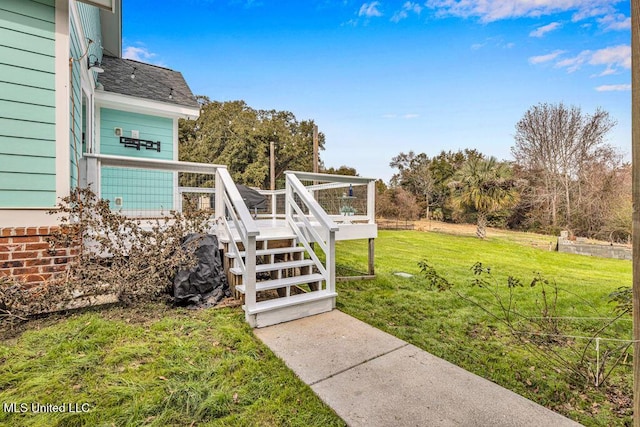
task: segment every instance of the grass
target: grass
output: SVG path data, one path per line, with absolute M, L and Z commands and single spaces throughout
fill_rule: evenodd
M 0 403 L 89 403 L 89 413 L 11 414 L 0 410 L 0 426 L 74 426 L 87 425 L 160 426 L 185 425 L 254 426 L 306 426 L 345 425 L 285 365 L 254 337 L 239 308 L 195 311 L 178 310 L 155 304 L 129 308 L 115 307 L 78 312 L 67 317 L 54 316 L 29 322 L 18 332 L 0 334 L 8 338 L 0 343 Z M 572 375 L 564 366 L 557 366 L 524 348 L 499 322 L 464 298 L 476 300 L 486 295 L 483 290 L 469 286 L 473 276 L 470 268 L 477 260 L 491 267 L 497 281 L 504 282 L 509 274 L 528 282 L 537 271 L 555 280 L 562 289 L 558 306 L 560 316 L 611 317 L 611 306 L 606 296 L 618 287 L 631 285 L 631 262 L 548 252 L 548 237 L 517 233 L 495 233 L 484 241 L 462 235 L 414 231 L 381 231 L 376 243 L 376 280 L 338 283 L 338 308 L 353 316 L 591 427 L 631 424 L 631 360 L 616 369 L 608 385 L 596 388 Z M 361 270 L 366 266 L 367 246 L 363 241 L 344 241 L 336 245 L 340 270 Z M 419 276 L 418 261 L 425 259 L 455 287 L 443 293 L 429 290 L 425 280 Z M 539 287 L 519 289 L 518 309 L 534 315 L 541 310 Z M 616 323 L 611 335 L 624 339 L 631 338 L 631 322 L 621 321 Z M 562 324 L 564 330 L 576 333 L 595 326 L 588 322 Z M 558 349 L 563 354 L 584 342 L 567 340 Z M 392 274 L 401 271 L 416 275 L 407 279 Z
M 0 344 L 0 403 L 37 404 L 88 403 L 90 410 L 85 413 L 10 413 L 0 410 L 0 425 L 7 426 L 205 426 L 313 426 L 344 425 L 341 419 L 328 407 L 252 334 L 239 308 L 195 311 L 177 310 L 154 304 L 133 308 L 112 308 L 75 314 L 67 318 L 52 318 L 29 323 L 27 330 Z
M 496 235 L 483 241 L 473 237 L 415 231 L 380 231 L 376 244 L 376 280 L 338 283 L 338 306 L 341 310 L 449 361 L 589 426 L 625 425 L 631 423 L 631 364 L 629 360 L 615 370 L 608 385 L 597 388 L 571 374 L 565 366 L 553 364 L 538 352 L 530 352 L 509 334 L 508 330 L 491 316 L 468 301 L 487 297 L 486 290 L 470 287 L 473 276 L 471 266 L 478 261 L 491 267 L 495 280 L 504 284 L 508 275 L 520 278 L 528 285 L 518 289 L 518 310 L 531 316 L 539 316 L 542 310 L 540 287 L 530 288 L 528 284 L 537 272 L 555 281 L 561 290 L 558 302 L 558 316 L 585 317 L 611 317 L 612 306 L 608 301 L 608 294 L 621 286 L 631 286 L 631 262 L 551 252 L 543 249 L 548 245 L 530 245 L 528 237 Z M 343 270 L 362 269 L 366 264 L 367 244 L 360 241 L 342 241 L 337 245 L 337 258 Z M 455 286 L 446 292 L 429 291 L 425 280 L 419 276 L 418 261 L 425 259 Z M 615 323 L 610 336 L 631 340 L 631 322 L 626 318 Z M 564 331 L 584 334 L 599 322 L 568 322 L 561 325 Z M 565 339 L 557 351 L 564 356 L 588 343 L 577 339 Z M 392 274 L 399 271 L 414 274 L 415 278 L 403 278 Z M 484 306 L 492 311 L 496 308 L 486 301 Z M 506 286 L 501 295 L 507 296 Z

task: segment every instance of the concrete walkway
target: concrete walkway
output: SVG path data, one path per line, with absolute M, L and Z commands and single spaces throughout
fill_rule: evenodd
M 528 426 L 543 427 L 580 426 L 574 422 L 514 393 L 341 312 L 334 311 L 286 323 L 255 330 L 255 334 L 303 380 L 327 404 L 350 426 L 492 426 Z

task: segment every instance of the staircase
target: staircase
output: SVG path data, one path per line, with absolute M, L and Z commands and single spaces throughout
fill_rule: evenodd
M 241 242 L 236 241 L 240 253 L 236 254 L 230 249 L 232 245 L 228 237 L 221 239 L 223 245 L 225 270 L 231 287 L 237 298 L 245 301 L 245 310 L 249 316 L 249 323 L 256 327 L 261 327 L 284 322 L 332 310 L 335 306 L 336 292 L 328 292 L 324 278 L 315 267 L 315 262 L 307 255 L 304 246 L 298 245 L 295 233 L 286 227 L 287 232 L 283 233 L 283 228 L 264 229 L 256 240 L 255 290 L 256 294 L 255 306 L 251 308 L 247 307 L 245 295 L 247 290 L 243 280 L 243 271 L 241 264 L 246 264 L 246 252 Z
M 217 174 L 216 188 L 223 188 L 224 192 L 216 192 L 216 206 L 224 206 L 225 217 L 218 217 L 218 234 L 224 253 L 224 265 L 230 285 L 237 297 L 242 299 L 247 322 L 254 327 L 263 327 L 329 311 L 335 307 L 335 234 L 338 228 L 294 174 L 286 174 L 286 190 L 285 219 L 258 221 L 252 218 L 234 184 L 225 169 Z M 320 258 L 315 252 L 324 253 Z

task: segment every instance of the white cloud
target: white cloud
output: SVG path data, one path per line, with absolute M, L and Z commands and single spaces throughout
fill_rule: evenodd
M 392 22 L 399 22 L 400 20 L 408 18 L 409 14 L 412 13 L 418 15 L 422 12 L 423 8 L 419 3 L 415 3 L 410 1 L 406 1 L 403 5 L 401 10 L 395 12 L 391 19 Z
M 548 54 L 538 56 L 534 56 L 529 58 L 529 62 L 532 64 L 538 64 L 547 62 L 555 60 L 557 58 L 564 53 L 566 52 L 562 50 L 555 50 L 555 51 Z
M 401 10 L 396 12 L 395 12 L 391 19 L 391 21 L 396 23 L 404 19 L 408 18 L 408 14 L 405 10 Z
M 471 45 L 471 49 L 474 50 L 478 50 L 485 46 L 486 43 L 475 43 Z
M 631 49 L 629 45 L 619 45 L 597 50 L 598 51 L 585 50 L 581 52 L 576 56 L 571 58 L 567 58 L 556 63 L 556 67 L 562 68 L 566 68 L 569 73 L 574 72 L 581 68 L 585 63 L 594 66 L 606 66 L 606 68 L 600 75 L 607 75 L 614 74 L 618 68 L 631 69 Z
M 561 27 L 562 25 L 558 22 L 552 22 L 552 23 L 542 26 L 531 32 L 530 32 L 529 36 L 532 37 L 538 37 L 538 38 L 542 37 L 547 33 L 555 30 Z
M 403 115 L 403 118 L 406 119 L 414 119 L 419 117 L 420 116 L 419 114 L 409 113 L 411 114 L 407 114 Z
M 604 30 L 612 30 L 616 31 L 623 30 L 627 30 L 631 29 L 631 18 L 623 14 L 608 14 L 603 17 L 598 19 L 598 22 Z
M 365 3 L 359 8 L 358 16 L 363 16 L 369 18 L 374 17 L 378 17 L 382 16 L 382 12 L 379 11 L 380 3 L 381 2 L 375 1 L 370 3 Z
M 591 77 L 602 77 L 610 75 L 617 74 L 618 71 L 616 69 L 609 66 L 605 69 L 605 70 L 598 74 Z
M 485 22 L 490 22 L 505 19 L 523 17 L 539 17 L 561 12 L 575 12 L 572 19 L 576 22 L 587 18 L 614 13 L 614 4 L 624 0 L 492 0 L 427 0 L 425 6 L 435 10 L 437 15 L 444 16 L 455 16 L 464 18 L 476 17 Z
M 139 46 L 128 46 L 124 47 L 122 58 L 127 59 L 135 60 L 137 61 L 155 65 L 166 68 L 167 64 L 162 61 L 157 59 L 157 54 L 152 52 L 145 47 L 142 43 L 138 42 Z
M 631 47 L 628 45 L 619 45 L 598 50 L 599 51 L 594 52 L 589 62 L 592 65 L 605 65 L 615 67 L 621 67 L 627 69 L 631 69 Z
M 592 54 L 592 52 L 586 49 L 576 56 L 571 58 L 567 58 L 557 62 L 555 66 L 558 68 L 566 68 L 568 73 L 572 73 L 580 69 L 582 65 L 588 61 Z
M 130 59 L 142 62 L 148 62 L 157 55 L 151 52 L 144 47 L 128 46 L 124 48 L 122 57 L 125 59 Z
M 620 84 L 616 85 L 604 85 L 596 87 L 595 90 L 600 92 L 611 91 L 630 91 L 631 89 L 631 85 L 629 84 Z

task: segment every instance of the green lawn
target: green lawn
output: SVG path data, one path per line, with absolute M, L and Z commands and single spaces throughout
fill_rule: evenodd
M 31 322 L 27 331 L 0 344 L 0 403 L 49 404 L 89 404 L 87 413 L 13 414 L 0 410 L 0 426 L 205 426 L 313 426 L 344 425 L 341 419 L 329 408 L 276 357 L 254 337 L 244 318 L 240 308 L 192 311 L 171 309 L 157 304 L 149 305 L 132 308 L 115 307 L 75 314 L 66 319 L 59 317 Z
M 307 426 L 344 425 L 342 421 L 311 392 L 289 369 L 256 339 L 245 322 L 240 308 L 190 311 L 151 304 L 129 308 L 111 307 L 34 320 L 0 344 L 0 403 L 89 403 L 89 413 L 40 414 L 10 414 L 0 410 L 0 425 L 12 426 L 149 425 Z M 597 388 L 575 378 L 567 370 L 529 352 L 493 318 L 458 295 L 476 299 L 484 295 L 483 290 L 471 287 L 471 267 L 477 260 L 491 267 L 498 279 L 504 281 L 509 274 L 528 282 L 536 271 L 556 280 L 563 290 L 558 304 L 560 316 L 611 317 L 611 306 L 606 296 L 618 287 L 631 285 L 631 263 L 549 252 L 530 244 L 531 236 L 501 235 L 481 241 L 473 237 L 413 231 L 381 231 L 376 243 L 376 280 L 338 283 L 338 308 L 364 321 L 589 426 L 628 425 L 631 421 L 631 357 L 613 373 L 607 386 Z M 337 257 L 340 270 L 363 269 L 366 265 L 366 241 L 338 242 Z M 446 292 L 431 291 L 419 273 L 417 262 L 424 259 L 455 286 Z M 519 289 L 518 309 L 535 315 L 540 312 L 540 287 Z M 631 324 L 627 319 L 618 322 L 606 336 L 631 339 Z M 577 335 L 593 329 L 592 322 L 568 322 L 562 328 Z M 560 350 L 564 355 L 567 349 L 584 343 L 568 340 Z M 407 279 L 392 274 L 400 271 L 417 275 Z M 535 237 L 543 244 L 548 237 Z
M 556 281 L 560 289 L 557 316 L 578 317 L 613 317 L 607 295 L 619 287 L 631 285 L 632 266 L 630 262 L 557 253 L 532 246 L 521 240 L 508 237 L 491 237 L 483 241 L 473 237 L 414 231 L 380 231 L 376 244 L 376 280 L 338 283 L 338 308 L 368 323 L 587 425 L 624 425 L 631 421 L 631 356 L 610 377 L 608 386 L 596 388 L 570 374 L 566 369 L 526 350 L 501 324 L 464 298 L 470 298 L 476 301 L 486 296 L 486 291 L 470 285 L 474 275 L 470 268 L 476 261 L 491 267 L 494 277 L 502 284 L 510 274 L 521 279 L 526 286 L 517 289 L 518 301 L 517 309 L 529 316 L 539 316 L 542 308 L 540 286 L 528 287 L 536 271 Z M 366 265 L 366 241 L 342 241 L 337 245 L 338 270 L 364 269 Z M 440 292 L 428 290 L 425 279 L 420 277 L 417 262 L 425 258 L 441 275 L 454 284 L 451 290 Z M 567 320 L 561 322 L 563 332 L 576 336 L 585 335 L 604 322 Z M 618 321 L 601 336 L 631 340 L 631 324 L 629 316 Z M 587 345 L 587 340 L 565 339 L 557 351 L 565 357 L 570 349 Z M 394 276 L 393 272 L 404 272 L 416 275 L 413 279 Z M 612 347 L 603 342 L 601 350 Z M 504 284 L 501 296 L 508 295 Z M 483 302 L 494 313 L 495 307 Z M 595 354 L 592 345 L 589 352 Z

